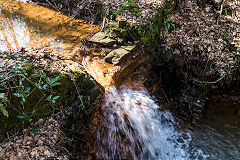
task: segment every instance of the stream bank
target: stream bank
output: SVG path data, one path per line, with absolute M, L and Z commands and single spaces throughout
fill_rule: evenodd
M 48 8 L 31 3 L 25 3 L 17 1 L 0 1 L 0 15 L 2 22 L 0 25 L 0 36 L 1 40 L 0 47 L 0 90 L 1 88 L 0 107 L 1 111 L 0 118 L 0 136 L 1 146 L 0 159 L 10 159 L 19 158 L 23 159 L 56 158 L 68 159 L 68 151 L 59 150 L 64 146 L 57 144 L 62 143 L 63 139 L 59 138 L 62 134 L 61 128 L 64 117 L 70 117 L 69 113 L 73 113 L 77 117 L 83 113 L 91 112 L 91 102 L 96 99 L 100 91 L 96 82 L 85 72 L 83 66 L 77 62 L 79 60 L 77 44 L 85 38 L 98 30 L 98 26 L 87 24 L 85 20 L 75 20 L 56 11 Z

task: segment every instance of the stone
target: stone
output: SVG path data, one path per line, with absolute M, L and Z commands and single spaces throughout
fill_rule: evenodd
M 103 32 L 99 32 L 95 34 L 95 35 L 88 41 L 97 42 L 107 37 L 107 35 Z
M 128 45 L 124 46 L 122 46 L 120 47 L 128 51 L 131 51 L 135 49 L 135 45 Z
M 39 139 L 37 144 L 40 145 L 44 144 L 43 143 L 43 141 Z
M 119 49 L 116 49 L 112 51 L 105 57 L 105 61 L 113 64 L 116 65 L 126 60 L 129 55 L 130 52 L 122 48 L 117 48 Z
M 106 34 L 103 32 L 99 32 L 93 36 L 89 41 L 90 42 L 95 43 L 106 46 L 110 46 L 117 42 L 115 39 L 111 38 Z
M 205 10 L 207 12 L 209 12 L 211 8 L 210 7 L 206 7 Z
M 102 50 L 106 56 L 108 54 L 112 51 L 112 49 L 108 48 L 103 48 Z
M 21 157 L 22 156 L 22 152 L 18 152 L 18 157 Z
M 119 37 L 117 38 L 118 44 L 120 44 L 124 43 L 124 39 Z
M 0 68 L 4 67 L 5 65 L 5 61 L 4 60 L 0 58 Z
M 75 73 L 83 73 L 82 68 L 82 66 L 76 62 L 73 63 L 73 64 L 69 66 L 70 70 Z
M 39 153 L 35 150 L 30 153 L 32 157 L 38 157 L 39 155 Z
M 51 156 L 51 152 L 50 154 L 49 150 L 45 150 L 44 152 L 44 156 L 45 154 L 48 158 L 49 157 Z

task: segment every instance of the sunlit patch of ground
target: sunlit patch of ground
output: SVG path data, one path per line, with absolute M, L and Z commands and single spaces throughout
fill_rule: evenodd
M 227 75 L 230 75 L 236 64 L 235 59 L 239 52 L 240 47 L 239 44 L 239 37 L 240 39 L 239 30 L 240 26 L 239 19 L 239 11 L 236 12 L 236 14 L 228 15 L 223 14 L 219 17 L 216 10 L 212 5 L 208 5 L 204 8 L 200 8 L 195 2 L 188 0 L 180 5 L 180 10 L 174 12 L 169 19 L 172 19 L 173 22 L 179 25 L 171 33 L 167 34 L 167 43 L 165 46 L 167 50 L 172 45 L 177 43 L 182 46 L 183 50 L 183 56 L 187 59 L 194 61 L 195 59 L 199 63 L 201 62 L 206 66 L 198 72 L 210 77 L 216 75 L 220 75 L 216 81 L 210 82 L 205 82 L 208 83 L 213 84 L 219 81 Z M 232 0 L 224 3 L 231 3 L 233 8 L 239 8 L 239 2 Z M 173 55 L 180 55 L 180 50 L 175 50 Z M 238 47 L 238 52 L 233 48 Z M 193 81 L 199 83 L 198 79 Z M 231 44 L 237 44 L 235 46 Z
M 237 24 L 240 24 L 240 1 L 236 0 L 228 0 L 227 3 L 228 4 L 232 11 L 232 15 L 224 16 L 224 18 L 233 22 Z M 233 36 L 233 42 L 231 43 L 235 44 L 238 49 L 238 52 L 240 52 L 240 29 L 238 26 L 235 31 L 232 32 Z

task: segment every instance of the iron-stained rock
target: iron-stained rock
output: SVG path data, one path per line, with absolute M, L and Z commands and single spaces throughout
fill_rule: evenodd
M 84 73 L 81 65 L 75 62 L 73 64 L 69 66 L 70 70 L 75 73 Z
M 103 48 L 102 50 L 105 56 L 111 52 L 113 50 L 109 48 Z
M 95 43 L 106 46 L 110 46 L 116 42 L 116 40 L 112 38 L 111 38 L 106 34 L 103 32 L 99 32 L 93 36 L 89 41 Z
M 105 61 L 116 65 L 116 64 L 120 64 L 118 63 L 125 61 L 127 57 L 128 57 L 130 52 L 122 48 L 118 48 L 120 49 L 116 49 L 112 51 L 105 57 Z
M 128 51 L 131 51 L 135 49 L 135 45 L 128 45 L 120 47 Z

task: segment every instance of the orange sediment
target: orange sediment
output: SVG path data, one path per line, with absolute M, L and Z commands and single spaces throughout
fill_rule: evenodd
M 83 38 L 90 36 L 95 33 L 99 30 L 99 26 L 86 23 L 86 21 L 81 19 L 72 19 L 71 17 L 64 15 L 59 12 L 49 8 L 31 3 L 25 3 L 16 1 L 2 0 L 0 2 L 0 17 L 2 21 L 0 24 L 0 48 L 7 50 L 20 50 L 21 47 L 35 49 L 49 47 L 57 49 L 62 48 L 63 53 L 66 54 L 70 53 L 72 51 L 76 44 L 80 43 Z

